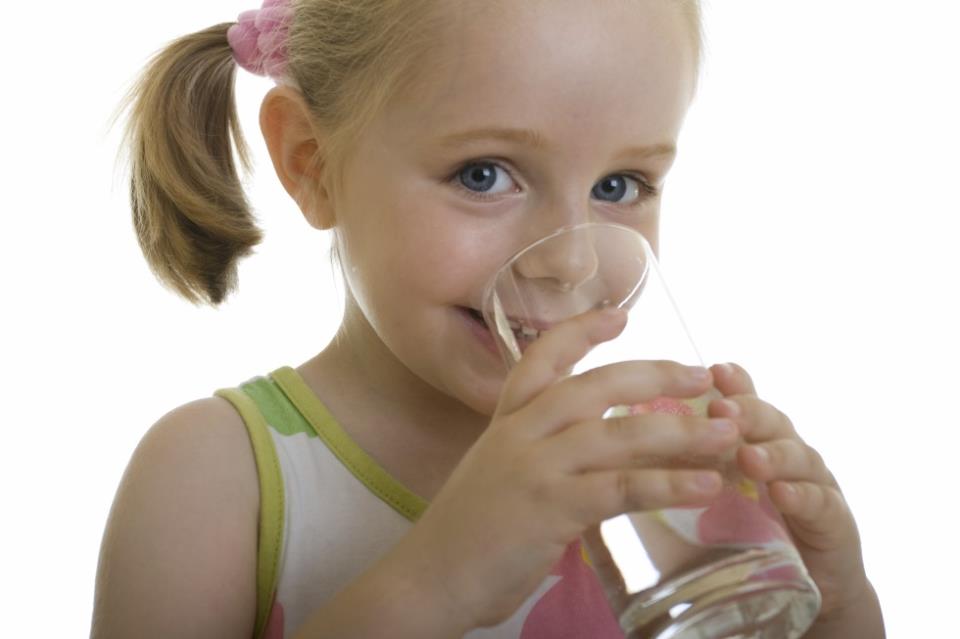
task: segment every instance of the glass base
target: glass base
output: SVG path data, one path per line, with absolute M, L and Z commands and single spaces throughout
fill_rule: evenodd
M 628 639 L 794 639 L 800 637 L 812 624 L 819 610 L 820 594 L 805 572 L 796 568 L 799 559 L 794 555 L 775 550 L 752 549 L 744 551 L 736 551 L 721 559 L 631 596 L 620 617 L 620 624 Z

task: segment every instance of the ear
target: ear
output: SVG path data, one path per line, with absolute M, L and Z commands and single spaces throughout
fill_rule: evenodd
M 265 97 L 260 109 L 260 125 L 276 172 L 285 189 L 297 203 L 307 221 L 317 229 L 329 229 L 335 225 L 333 207 L 323 181 L 323 140 L 313 125 L 309 109 L 301 94 L 291 87 L 278 86 L 271 89 Z M 311 167 L 311 161 L 317 162 Z

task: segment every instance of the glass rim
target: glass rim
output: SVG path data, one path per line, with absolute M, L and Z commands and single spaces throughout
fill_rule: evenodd
M 607 228 L 620 232 L 624 232 L 636 236 L 640 241 L 648 258 L 652 257 L 656 261 L 656 256 L 646 237 L 636 229 L 625 225 L 611 222 L 587 222 L 578 224 L 561 227 L 536 241 L 524 247 L 509 257 L 494 273 L 490 278 L 482 294 L 480 311 L 483 316 L 487 315 L 490 299 L 504 270 L 508 268 L 519 258 L 526 253 L 534 250 L 543 244 L 559 236 L 584 229 L 597 228 Z M 632 295 L 618 304 L 618 308 L 629 299 Z M 647 274 L 648 269 L 645 269 L 644 280 Z

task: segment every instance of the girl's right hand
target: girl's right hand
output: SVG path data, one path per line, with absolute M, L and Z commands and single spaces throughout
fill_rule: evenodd
M 390 560 L 413 588 L 427 589 L 434 604 L 445 605 L 446 619 L 461 622 L 464 630 L 501 624 L 533 593 L 570 543 L 591 526 L 622 513 L 688 505 L 716 496 L 722 483 L 715 470 L 670 469 L 669 458 L 692 454 L 716 455 L 736 445 L 739 436 L 733 424 L 718 428 L 708 418 L 655 413 L 607 419 L 599 417 L 611 406 L 646 402 L 661 396 L 684 398 L 702 395 L 711 387 L 711 376 L 697 377 L 692 369 L 672 361 L 631 361 L 618 363 L 568 377 L 569 371 L 591 348 L 620 334 L 626 322 L 622 311 L 594 311 L 556 325 L 532 344 L 506 379 L 497 408 L 489 427 L 469 450 L 417 524 L 392 552 Z

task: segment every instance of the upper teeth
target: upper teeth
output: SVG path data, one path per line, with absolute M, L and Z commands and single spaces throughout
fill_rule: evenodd
M 509 323 L 510 327 L 513 331 L 522 335 L 527 338 L 538 338 L 540 332 L 536 329 L 526 326 L 515 320 L 510 320 Z
M 510 319 L 509 324 L 511 330 L 529 339 L 535 339 L 539 337 L 541 331 L 525 325 L 518 320 Z

